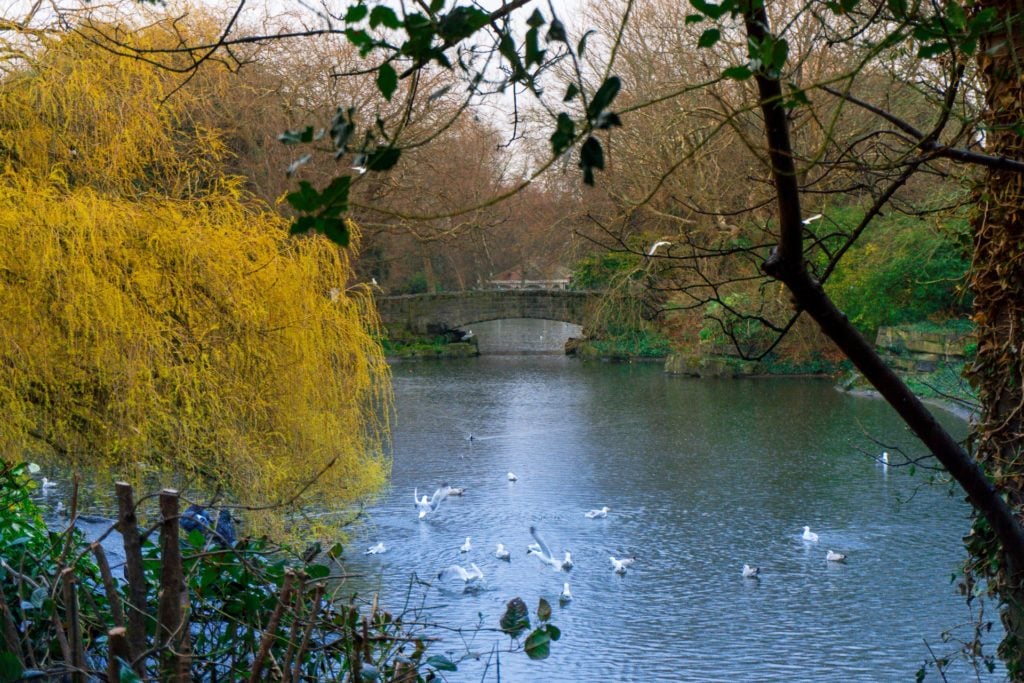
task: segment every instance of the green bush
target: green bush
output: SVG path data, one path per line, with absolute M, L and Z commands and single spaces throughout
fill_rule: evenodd
M 965 219 L 947 219 L 940 223 L 893 214 L 875 219 L 869 233 L 846 254 L 826 285 L 827 291 L 855 325 L 871 337 L 880 326 L 965 316 L 970 303 L 956 291 L 970 265 L 963 248 L 967 226 Z M 850 231 L 864 215 L 858 208 L 844 208 L 827 212 L 829 217 L 839 225 L 824 226 L 831 230 Z

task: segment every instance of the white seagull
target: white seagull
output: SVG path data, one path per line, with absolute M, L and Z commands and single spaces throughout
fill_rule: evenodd
M 466 487 L 449 487 L 448 496 L 463 496 L 466 490 Z
M 656 242 L 652 244 L 647 253 L 647 256 L 653 256 L 659 247 L 672 244 L 670 241 L 661 240 Z
M 471 537 L 467 536 L 465 541 L 460 547 L 460 553 L 468 553 L 472 548 Z
M 589 519 L 602 518 L 606 517 L 611 508 L 607 506 L 604 506 L 600 509 L 594 509 L 589 511 L 585 513 L 585 517 Z
M 883 467 L 888 467 L 890 463 L 889 460 L 889 455 L 887 451 L 883 451 L 882 455 L 880 460 Z
M 814 221 L 822 218 L 824 215 L 819 213 L 815 215 L 808 218 L 802 220 L 802 225 L 807 225 Z
M 377 544 L 371 547 L 363 553 L 367 555 L 372 555 L 384 553 L 386 550 L 386 545 L 382 542 L 378 542 Z
M 573 597 L 571 593 L 569 583 L 564 581 L 562 590 L 559 596 L 559 601 L 562 605 L 571 601 L 572 601 Z
M 423 519 L 428 514 L 435 512 L 438 508 L 443 500 L 449 495 L 450 487 L 445 483 L 435 491 L 432 497 L 428 499 L 425 493 L 422 498 L 418 497 L 418 489 L 414 487 L 414 498 L 416 502 L 416 506 L 419 510 L 419 519 Z
M 847 557 L 845 554 L 839 553 L 829 549 L 826 555 L 826 561 L 831 562 L 845 562 Z
M 614 572 L 621 575 L 625 575 L 627 568 L 631 566 L 635 561 L 635 557 L 629 557 L 621 559 L 617 559 L 611 555 L 610 560 L 613 566 Z
M 57 487 L 57 483 L 43 476 L 41 484 L 41 489 L 45 490 Z
M 469 570 L 459 565 L 454 564 L 438 573 L 438 579 L 443 580 L 450 578 L 457 578 L 466 583 L 477 581 L 483 579 L 484 574 L 475 563 L 471 563 Z
M 507 478 L 509 482 L 514 482 L 518 480 L 518 478 L 513 472 L 509 471 L 507 474 Z
M 743 564 L 742 574 L 744 578 L 756 578 L 758 575 L 760 570 L 759 567 L 753 567 L 747 564 Z
M 567 552 L 565 561 L 556 559 L 544 541 L 539 535 L 535 527 L 531 525 L 530 530 L 531 535 L 537 543 L 529 545 L 528 554 L 537 556 L 543 562 L 551 566 L 554 570 L 559 571 L 566 570 L 572 567 L 571 557 Z M 566 559 L 569 563 L 568 567 L 565 564 Z
M 574 563 L 572 559 L 570 551 L 565 551 L 564 558 L 562 564 L 562 569 L 568 571 L 574 567 Z
M 510 550 L 509 552 L 502 543 L 497 543 L 496 547 L 495 556 L 497 559 L 506 561 L 510 563 L 511 555 Z
M 802 536 L 803 540 L 811 542 L 818 542 L 819 538 L 818 534 L 811 532 L 809 526 L 804 526 L 804 528 Z

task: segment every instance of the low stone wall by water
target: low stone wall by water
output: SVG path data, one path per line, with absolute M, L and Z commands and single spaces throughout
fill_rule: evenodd
M 876 347 L 890 366 L 906 372 L 934 372 L 941 364 L 962 362 L 967 354 L 967 347 L 975 341 L 971 333 L 941 332 L 926 332 L 917 330 L 911 327 L 889 326 L 879 328 L 875 343 Z

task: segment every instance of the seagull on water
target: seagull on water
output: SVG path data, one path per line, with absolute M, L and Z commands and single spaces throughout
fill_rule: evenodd
M 384 553 L 386 550 L 386 545 L 382 542 L 378 542 L 377 544 L 367 549 L 363 554 L 370 555 L 374 555 Z
M 518 478 L 513 472 L 509 471 L 507 474 L 507 480 L 511 482 L 515 482 L 519 479 Z
M 585 513 L 585 517 L 589 519 L 602 518 L 606 517 L 611 508 L 607 506 L 604 506 L 600 509 L 594 509 L 589 511 Z
M 847 557 L 845 554 L 836 552 L 830 549 L 826 553 L 826 562 L 845 562 Z
M 463 487 L 449 487 L 448 496 L 463 496 L 467 488 Z
M 45 477 L 42 478 L 41 489 L 45 490 L 57 487 L 57 483 Z
M 509 552 L 502 543 L 497 543 L 496 547 L 495 556 L 497 559 L 507 561 L 505 562 L 510 562 L 511 556 L 510 550 Z
M 883 467 L 888 467 L 890 463 L 889 460 L 889 455 L 887 451 L 883 451 L 880 461 Z
M 760 567 L 753 567 L 747 564 L 743 564 L 742 574 L 744 578 L 757 578 L 760 571 Z
M 818 542 L 819 538 L 818 534 L 811 532 L 809 526 L 804 526 L 802 536 L 803 540 L 814 543 Z
M 471 537 L 467 536 L 465 541 L 460 547 L 460 553 L 468 553 L 472 548 Z
M 562 564 L 562 569 L 566 571 L 570 570 L 574 567 L 574 563 L 572 559 L 570 551 L 565 551 L 564 558 Z
M 449 495 L 450 488 L 446 482 L 435 491 L 432 497 L 428 499 L 425 493 L 422 498 L 418 497 L 418 489 L 414 487 L 414 497 L 416 506 L 419 510 L 419 519 L 423 519 L 428 514 L 435 512 L 438 508 L 443 500 Z
M 631 566 L 635 561 L 635 557 L 629 557 L 621 559 L 617 559 L 611 555 L 610 560 L 613 566 L 613 571 L 618 574 L 625 575 L 627 568 Z
M 451 578 L 457 578 L 466 583 L 474 582 L 483 579 L 484 574 L 475 563 L 471 563 L 469 570 L 459 565 L 454 564 L 438 573 L 438 579 L 443 580 Z
M 572 601 L 573 597 L 571 593 L 569 583 L 564 581 L 562 590 L 559 596 L 559 601 L 562 605 Z
M 667 245 L 671 245 L 670 241 L 661 240 L 656 242 L 652 244 L 647 253 L 647 256 L 653 256 L 659 247 Z
M 528 555 L 534 555 L 557 571 L 567 570 L 572 567 L 571 557 L 567 551 L 565 560 L 559 560 L 555 558 L 550 550 L 539 534 L 534 526 L 530 526 L 530 533 L 536 542 L 528 548 Z M 568 562 L 568 567 L 565 563 Z

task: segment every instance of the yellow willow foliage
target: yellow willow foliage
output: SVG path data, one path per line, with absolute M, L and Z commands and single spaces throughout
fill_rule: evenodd
M 9 75 L 0 86 L 0 160 L 20 172 L 42 178 L 59 168 L 71 186 L 85 185 L 125 197 L 155 192 L 173 198 L 205 193 L 216 183 L 227 152 L 220 134 L 203 126 L 191 115 L 198 105 L 187 89 L 170 92 L 180 80 L 136 59 L 118 58 L 73 34 L 50 40 L 29 67 Z M 148 32 L 130 36 L 131 41 L 142 48 L 164 39 L 155 27 Z
M 242 504 L 281 502 L 316 478 L 301 500 L 338 509 L 378 489 L 387 479 L 389 463 L 383 452 L 389 406 L 389 370 L 373 335 L 378 322 L 367 291 L 345 288 L 352 275 L 347 253 L 319 238 L 288 239 L 282 218 L 245 205 L 228 183 L 200 201 L 151 197 L 126 201 L 95 190 L 9 173 L 0 178 L 0 453 L 7 460 L 54 452 L 70 465 L 102 468 L 129 477 L 147 467 L 177 471 L 208 486 L 222 486 Z

